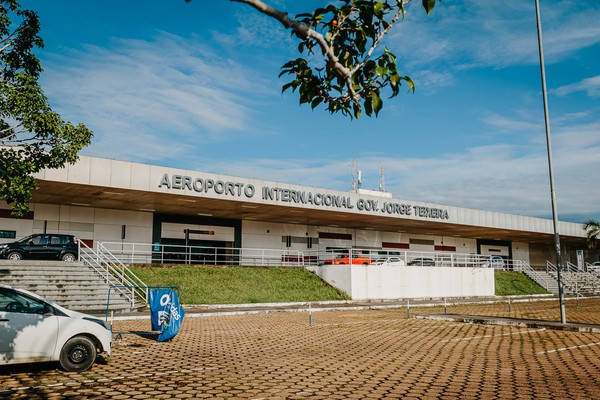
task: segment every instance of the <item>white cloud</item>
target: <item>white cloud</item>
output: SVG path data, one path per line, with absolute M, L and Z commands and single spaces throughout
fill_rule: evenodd
M 518 120 L 511 118 L 506 117 L 495 114 L 491 114 L 481 119 L 486 124 L 490 126 L 498 128 L 503 131 L 510 132 L 521 131 L 532 131 L 539 130 L 541 126 L 539 123 L 534 123 L 526 121 Z
M 409 66 L 420 67 L 436 62 L 443 62 L 450 66 L 452 70 L 476 67 L 503 67 L 514 65 L 538 63 L 537 31 L 534 3 L 516 0 L 499 2 L 491 1 L 468 0 L 458 3 L 438 3 L 430 16 L 424 16 L 420 8 L 420 4 L 414 3 L 404 21 L 400 23 L 390 36 L 391 46 L 401 50 L 397 52 L 401 59 L 407 61 Z M 546 62 L 555 62 L 576 51 L 600 42 L 600 25 L 596 23 L 600 18 L 600 8 L 591 4 L 582 7 L 581 2 L 571 1 L 553 2 L 551 6 L 543 4 L 541 9 L 544 49 Z
M 600 96 L 600 75 L 598 75 L 593 77 L 584 79 L 578 82 L 568 85 L 562 86 L 552 91 L 555 95 L 562 96 L 567 95 L 572 93 L 581 92 L 585 92 L 588 96 L 596 98 Z
M 358 167 L 363 173 L 363 189 L 377 189 L 379 184 L 379 172 L 382 165 L 385 169 L 386 189 L 394 194 L 397 198 L 532 216 L 550 216 L 551 212 L 547 154 L 545 144 L 533 137 L 531 142 L 519 145 L 499 144 L 469 148 L 459 153 L 450 153 L 436 157 L 422 157 L 370 156 L 357 158 Z M 595 124 L 556 128 L 553 133 L 554 165 L 559 214 L 580 215 L 582 220 L 600 216 L 600 187 L 597 173 L 600 169 L 600 124 Z M 350 190 L 352 181 L 351 160 L 325 160 L 301 159 L 283 160 L 254 159 L 229 162 L 210 161 L 210 168 L 230 175 L 269 180 L 342 190 Z M 209 165 L 198 164 L 198 169 L 205 170 Z
M 419 90 L 423 89 L 425 93 L 432 94 L 436 92 L 441 88 L 455 86 L 456 81 L 453 75 L 449 71 L 444 71 L 422 70 L 415 73 L 411 78 L 413 81 L 418 82 L 417 89 Z
M 156 148 L 168 148 L 171 157 L 186 148 L 228 139 L 232 131 L 240 130 L 252 123 L 255 116 L 252 109 L 262 94 L 274 93 L 258 72 L 221 57 L 205 47 L 199 38 L 193 37 L 185 39 L 168 33 L 160 33 L 153 40 L 145 41 L 139 40 L 113 39 L 107 47 L 87 46 L 80 50 L 70 50 L 64 55 L 56 55 L 45 62 L 44 86 L 54 108 L 70 120 L 82 121 L 95 132 L 94 146 L 86 151 L 104 155 L 128 154 L 127 159 L 133 159 L 132 148 L 123 145 L 135 143 L 136 153 L 151 158 L 156 154 Z

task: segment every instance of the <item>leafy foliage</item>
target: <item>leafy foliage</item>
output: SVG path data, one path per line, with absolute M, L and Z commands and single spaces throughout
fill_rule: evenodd
M 43 91 L 37 81 L 42 70 L 39 60 L 33 53 L 34 48 L 43 46 L 43 41 L 39 35 L 40 25 L 38 16 L 34 11 L 22 9 L 17 0 L 1 0 L 0 5 L 0 198 L 12 206 L 14 215 L 21 215 L 28 210 L 32 191 L 35 186 L 35 180 L 31 175 L 45 168 L 57 168 L 76 161 L 79 150 L 90 143 L 92 132 L 83 125 L 74 126 L 64 121 L 58 114 L 53 112 Z
M 588 242 L 588 247 L 591 249 L 595 249 L 600 238 L 600 221 L 592 219 L 589 219 L 584 225 L 584 229 L 587 231 L 586 234 Z
M 363 111 L 369 116 L 377 116 L 383 107 L 382 95 L 389 93 L 391 98 L 396 97 L 403 83 L 407 85 L 409 91 L 416 90 L 413 81 L 407 76 L 401 75 L 398 69 L 396 57 L 388 47 L 378 52 L 380 42 L 400 18 L 404 18 L 406 11 L 405 6 L 412 0 L 340 0 L 312 12 L 297 15 L 291 20 L 286 13 L 275 9 L 267 5 L 261 0 L 230 0 L 247 4 L 261 12 L 278 20 L 286 27 L 292 29 L 292 34 L 300 40 L 298 50 L 303 56 L 283 65 L 280 77 L 287 74 L 293 79 L 282 87 L 282 91 L 290 90 L 299 92 L 300 104 L 308 103 L 313 109 L 323 104 L 331 114 L 339 112 L 346 116 L 359 118 Z M 428 14 L 433 10 L 436 0 L 422 0 L 422 5 Z M 323 59 L 315 57 L 317 52 L 321 52 Z
M 297 15 L 296 20 L 316 31 L 320 32 L 334 56 L 329 58 L 323 67 L 311 66 L 306 58 L 299 58 L 285 64 L 280 75 L 291 75 L 295 79 L 283 86 L 283 91 L 290 89 L 299 91 L 300 103 L 309 103 L 313 109 L 323 102 L 331 114 L 337 112 L 359 118 L 363 109 L 368 116 L 377 115 L 383 107 L 382 94 L 385 88 L 391 89 L 391 98 L 398 96 L 402 82 L 406 83 L 409 90 L 414 91 L 414 83 L 409 77 L 401 75 L 398 70 L 395 56 L 388 47 L 376 55 L 375 50 L 384 36 L 405 12 L 403 1 L 376 1 L 344 0 L 338 2 L 338 6 L 331 4 L 324 8 L 320 8 L 311 13 Z M 318 39 L 312 36 L 305 36 L 294 31 L 296 35 L 301 41 L 298 47 L 299 52 L 311 57 L 318 46 Z M 427 11 L 431 10 L 435 2 L 423 0 L 423 4 Z M 336 67 L 336 63 L 340 63 L 343 68 Z

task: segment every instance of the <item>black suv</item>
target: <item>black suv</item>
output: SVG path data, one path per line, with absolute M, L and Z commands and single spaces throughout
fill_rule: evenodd
M 10 243 L 0 244 L 0 258 L 4 258 L 15 261 L 23 259 L 58 259 L 64 261 L 71 262 L 78 259 L 78 247 L 77 240 L 73 235 L 55 234 L 35 234 L 26 237 L 18 241 Z

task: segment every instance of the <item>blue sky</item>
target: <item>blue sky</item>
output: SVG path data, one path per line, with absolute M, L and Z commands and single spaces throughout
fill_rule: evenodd
M 117 1 L 22 0 L 22 5 L 40 13 L 45 48 L 37 52 L 45 69 L 41 81 L 53 107 L 68 121 L 85 123 L 94 133 L 93 143 L 82 154 L 223 174 L 343 190 L 351 189 L 353 159 L 362 173 L 362 188 L 378 189 L 380 168 L 384 167 L 386 189 L 398 198 L 542 217 L 551 217 L 550 195 L 534 1 L 515 0 L 497 1 L 462 0 L 438 2 L 431 16 L 426 16 L 419 2 L 409 5 L 406 17 L 388 36 L 386 43 L 398 57 L 399 71 L 415 80 L 416 93 L 403 92 L 395 99 L 385 99 L 379 118 L 352 120 L 298 104 L 296 94 L 280 92 L 286 78 L 277 78 L 282 64 L 297 56 L 296 43 L 281 25 L 247 6 L 225 0 Z M 590 218 L 600 219 L 600 23 L 600 1 L 540 0 L 559 219 L 580 222 Z M 269 0 L 270 4 L 293 15 L 324 5 L 325 1 Z

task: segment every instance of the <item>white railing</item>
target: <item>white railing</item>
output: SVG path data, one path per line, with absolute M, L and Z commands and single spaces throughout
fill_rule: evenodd
M 401 259 L 405 265 L 424 266 L 465 267 L 491 267 L 498 270 L 516 270 L 521 268 L 521 260 L 499 260 L 487 255 L 456 253 L 403 251 L 393 250 L 354 248 L 327 250 L 307 250 L 303 251 L 283 249 L 244 248 L 193 246 L 162 244 L 111 242 L 98 243 L 98 253 L 108 252 L 117 261 L 127 264 L 149 264 L 153 263 L 164 264 L 238 265 L 247 266 L 280 266 L 301 267 L 343 263 L 348 264 L 351 258 L 353 264 L 373 264 L 379 259 L 393 256 Z
M 132 308 L 136 308 L 136 297 L 143 300 L 146 305 L 148 301 L 147 285 L 136 276 L 133 272 L 108 250 L 103 247 L 100 242 L 97 246 L 98 250 L 96 252 L 80 240 L 79 242 L 79 260 L 91 268 L 102 277 L 110 286 L 115 287 L 117 291 L 126 297 L 130 302 Z
M 519 272 L 523 272 L 541 286 L 548 291 L 550 287 L 550 283 L 543 274 L 538 271 L 534 269 L 527 263 L 523 261 L 520 261 L 513 271 Z
M 569 272 L 579 272 L 579 268 L 574 264 L 568 261 L 567 261 L 564 268 L 563 269 Z
M 304 266 L 309 261 L 301 251 L 272 249 L 192 246 L 165 244 L 103 242 L 98 244 L 98 253 L 108 252 L 122 263 L 133 264 L 149 264 L 153 263 L 166 264 L 188 264 L 221 265 L 270 266 Z
M 567 261 L 561 271 L 561 281 L 566 292 L 572 293 L 578 296 L 581 294 L 597 294 L 600 290 L 600 280 L 596 275 L 596 274 L 590 271 L 587 265 L 585 266 L 585 270 L 581 270 L 574 264 Z M 547 261 L 547 270 L 553 277 L 557 277 L 557 270 L 555 265 Z
M 577 277 L 574 278 L 569 276 L 568 272 L 572 272 L 569 268 L 568 263 L 564 265 L 561 269 L 561 281 L 562 282 L 558 283 L 558 273 L 557 266 L 547 260 L 546 265 L 546 271 L 557 280 L 557 284 L 561 284 L 564 292 L 578 293 L 578 281 Z

